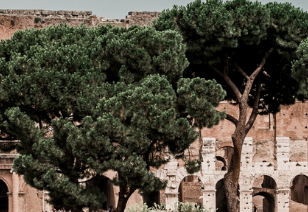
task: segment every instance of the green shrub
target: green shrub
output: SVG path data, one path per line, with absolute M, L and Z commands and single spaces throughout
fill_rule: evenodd
M 217 210 L 211 209 L 207 209 L 202 206 L 195 205 L 195 203 L 187 203 L 177 202 L 179 203 L 175 203 L 173 207 L 167 210 L 163 204 L 159 205 L 158 205 L 154 203 L 154 207 L 148 207 L 146 203 L 144 203 L 136 204 L 135 207 L 131 207 L 127 208 L 127 211 L 130 212 L 213 212 Z
M 37 23 L 41 22 L 41 18 L 37 17 L 34 19 L 35 24 L 36 23 Z

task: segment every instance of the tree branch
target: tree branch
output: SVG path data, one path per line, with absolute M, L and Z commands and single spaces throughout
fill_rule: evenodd
M 233 63 L 233 65 L 238 72 L 247 80 L 249 79 L 249 76 L 241 69 L 243 68 L 241 68 L 235 63 Z
M 224 77 L 224 75 L 217 69 L 213 66 L 209 64 L 208 66 L 211 67 L 209 68 L 213 70 L 220 75 L 222 77 Z
M 229 66 L 228 62 L 225 62 L 224 73 L 223 75 L 218 69 L 217 69 L 211 65 L 209 65 L 209 67 L 221 76 L 222 76 L 225 81 L 227 84 L 232 90 L 236 96 L 239 102 L 240 102 L 242 95 L 236 86 L 233 82 L 228 76 L 228 72 Z
M 248 133 L 248 132 L 251 128 L 256 118 L 259 113 L 258 109 L 260 96 L 261 90 L 261 84 L 260 77 L 258 77 L 257 83 L 256 94 L 254 96 L 253 110 L 252 111 L 248 121 L 245 126 L 245 132 Z
M 271 48 L 265 55 L 262 60 L 260 64 L 256 70 L 251 74 L 250 78 L 254 80 L 256 77 L 260 72 L 264 66 L 267 60 L 271 53 L 273 53 L 274 49 L 275 48 Z
M 246 101 L 248 100 L 248 96 L 252 87 L 253 83 L 255 79 L 256 78 L 263 68 L 267 60 L 270 55 L 274 50 L 274 48 L 271 48 L 265 55 L 262 60 L 260 64 L 256 70 L 250 75 L 249 80 L 248 79 L 245 87 L 245 90 L 243 94 L 244 98 L 245 98 L 244 101 Z
M 234 117 L 228 114 L 227 115 L 226 119 L 231 122 L 236 126 L 237 126 L 238 122 L 238 120 Z
M 227 58 L 227 55 L 226 58 L 224 60 L 224 77 L 228 76 L 229 68 L 229 62 Z

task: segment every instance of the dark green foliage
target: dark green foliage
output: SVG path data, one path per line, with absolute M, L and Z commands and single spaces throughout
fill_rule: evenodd
M 211 80 L 206 81 L 200 77 L 192 79 L 184 78 L 179 80 L 178 87 L 179 100 L 179 105 L 186 108 L 186 112 L 192 117 L 194 117 L 195 126 L 199 128 L 206 127 L 210 128 L 219 123 L 219 121 L 225 118 L 225 113 L 222 113 L 215 110 L 215 107 L 217 107 L 221 99 L 223 99 L 226 94 L 222 89 L 220 85 L 216 84 L 215 80 L 211 81 Z
M 185 163 L 185 167 L 188 173 L 191 174 L 192 174 L 200 170 L 201 168 L 201 161 L 199 160 L 189 160 Z
M 159 18 L 153 22 L 157 30 L 176 29 L 181 33 L 188 48 L 186 54 L 188 59 L 191 64 L 185 73 L 186 77 L 200 76 L 209 79 L 215 78 L 227 91 L 227 100 L 238 101 L 234 95 L 233 90 L 226 84 L 222 78 L 209 67 L 210 64 L 222 72 L 226 58 L 230 66 L 229 74 L 231 79 L 242 93 L 246 84 L 244 78 L 236 69 L 232 64 L 236 64 L 249 76 L 261 62 L 266 52 L 273 48 L 274 52 L 271 54 L 258 78 L 255 83 L 260 80 L 262 87 L 259 108 L 261 113 L 277 113 L 281 104 L 293 104 L 295 99 L 295 94 L 298 88 L 297 84 L 291 76 L 291 61 L 296 58 L 295 52 L 300 42 L 308 36 L 308 14 L 288 3 L 270 3 L 263 5 L 259 2 L 255 2 L 243 0 L 237 0 L 224 2 L 219 0 L 210 0 L 203 2 L 196 0 L 185 7 L 181 6 L 176 6 L 172 9 L 163 11 Z M 253 103 L 256 86 L 255 84 L 251 92 L 249 103 Z
M 128 29 L 108 26 L 89 29 L 83 26 L 76 28 L 61 25 L 40 30 L 28 30 L 16 33 L 12 39 L 0 42 L 0 93 L 0 125 L 1 129 L 12 137 L 21 141 L 17 151 L 22 155 L 14 161 L 14 169 L 25 178 L 26 182 L 39 189 L 44 189 L 50 192 L 51 201 L 57 208 L 76 209 L 86 206 L 95 206 L 101 204 L 104 198 L 101 189 L 96 186 L 103 178 L 103 173 L 109 170 L 117 171 L 117 178 L 111 179 L 113 183 L 120 186 L 120 194 L 128 198 L 137 189 L 146 192 L 161 189 L 166 185 L 166 181 L 161 181 L 150 172 L 150 168 L 157 168 L 169 161 L 164 152 L 166 148 L 177 157 L 183 157 L 184 152 L 199 135 L 186 117 L 201 119 L 199 126 L 212 126 L 225 116 L 215 111 L 215 107 L 224 97 L 225 93 L 215 81 L 206 81 L 202 79 L 181 79 L 188 64 L 185 54 L 186 47 L 182 43 L 182 38 L 177 32 L 168 30 L 160 33 L 154 29 L 135 26 Z M 192 103 L 195 101 L 203 106 Z
M 307 73 L 308 56 L 307 51 L 308 53 L 308 39 L 305 39 L 300 45 L 297 51 L 297 55 L 298 59 L 295 61 L 294 62 L 292 68 L 292 75 L 299 83 L 300 87 L 299 91 L 299 95 L 301 100 L 304 100 L 308 98 L 308 71 Z
M 41 22 L 41 18 L 37 17 L 34 19 L 34 23 L 36 23 L 36 24 L 40 22 Z

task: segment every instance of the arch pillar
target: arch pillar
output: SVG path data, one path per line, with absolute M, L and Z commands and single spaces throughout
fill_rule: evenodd
M 253 190 L 249 189 L 243 189 L 245 190 L 240 190 L 240 211 L 243 212 L 251 212 L 252 210 L 252 194 Z
M 277 203 L 276 212 L 289 212 L 289 201 L 290 189 L 288 188 L 280 188 L 282 189 L 278 189 L 276 190 L 277 198 Z
M 12 198 L 12 192 L 8 192 L 8 207 L 9 205 L 8 209 L 9 207 L 8 212 L 13 212 L 13 208 L 12 207 L 13 203 Z
M 278 170 L 284 170 L 289 169 L 289 158 L 290 148 L 289 146 L 290 142 L 290 138 L 288 137 L 277 137 L 276 140 L 277 141 L 276 146 L 276 154 Z
M 43 190 L 43 202 L 44 208 L 43 206 L 44 212 L 51 212 L 53 208 L 47 201 L 48 201 L 49 197 L 49 192 Z
M 203 191 L 203 206 L 204 206 L 208 209 L 216 209 L 216 191 L 215 187 L 211 187 L 209 188 L 205 188 Z
M 165 202 L 166 200 L 165 207 L 166 205 L 166 209 L 168 212 L 170 208 L 172 210 L 176 209 L 177 206 L 179 193 L 177 192 L 172 192 L 168 193 L 165 193 L 165 198 L 166 196 Z
M 20 212 L 19 207 L 19 178 L 18 173 L 17 175 L 14 171 L 12 174 L 12 185 L 13 183 L 12 190 L 12 210 L 13 208 L 12 212 Z
M 254 153 L 253 152 L 253 141 L 252 137 L 246 137 L 243 144 L 241 156 L 241 170 L 243 170 L 248 169 L 246 170 L 252 169 L 252 161 Z
M 216 166 L 216 157 L 215 148 L 216 140 L 215 138 L 207 137 L 203 137 L 202 140 L 203 144 L 202 145 L 202 156 L 203 160 L 202 165 L 202 171 L 204 174 L 212 172 L 215 172 Z

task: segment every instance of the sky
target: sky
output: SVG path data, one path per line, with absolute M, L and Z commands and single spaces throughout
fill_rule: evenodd
M 92 11 L 94 15 L 109 18 L 116 18 L 121 19 L 125 17 L 129 11 L 162 11 L 163 9 L 170 8 L 175 4 L 180 5 L 186 5 L 193 0 L 0 0 L 0 9 L 33 9 L 56 10 L 87 10 Z M 276 0 L 276 2 L 288 2 L 292 3 L 295 7 L 299 7 L 308 12 L 308 0 Z M 259 0 L 260 2 L 265 3 L 269 2 L 274 0 Z

